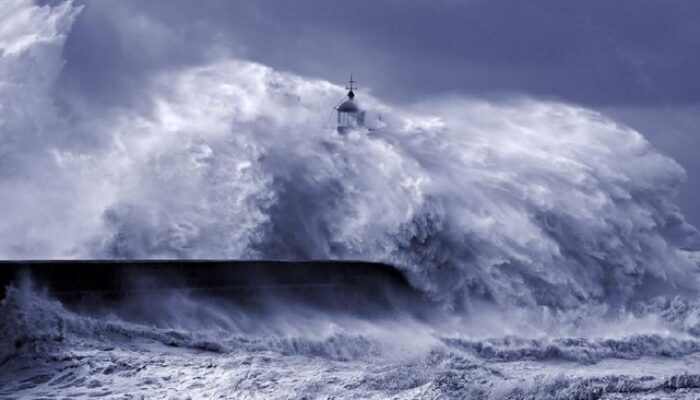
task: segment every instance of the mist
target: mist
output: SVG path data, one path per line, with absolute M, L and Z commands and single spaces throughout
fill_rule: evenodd
M 40 6 L 28 0 L 12 0 L 0 15 L 0 216 L 0 259 L 196 259 L 359 260 L 386 263 L 400 270 L 419 297 L 434 307 L 431 319 L 398 312 L 372 321 L 280 302 L 265 316 L 223 301 L 190 297 L 187 291 L 133 298 L 130 305 L 83 314 L 34 289 L 13 288 L 2 304 L 8 337 L 20 337 L 38 353 L 52 354 L 71 345 L 90 348 L 162 345 L 244 357 L 244 353 L 321 358 L 321 365 L 352 361 L 370 369 L 378 361 L 387 381 L 360 380 L 361 390 L 411 390 L 440 381 L 455 370 L 473 370 L 471 378 L 503 379 L 486 365 L 491 362 L 561 360 L 581 364 L 665 356 L 684 360 L 698 352 L 698 230 L 686 221 L 674 198 L 687 176 L 681 165 L 652 146 L 642 133 L 590 108 L 565 102 L 522 95 L 487 99 L 462 95 L 432 96 L 411 104 L 393 104 L 362 88 L 356 95 L 362 107 L 382 117 L 381 129 L 336 134 L 331 107 L 346 94 L 343 86 L 322 79 L 279 70 L 214 45 L 189 57 L 169 53 L 160 55 L 171 62 L 140 74 L 128 68 L 115 70 L 125 75 L 105 77 L 105 86 L 121 87 L 120 102 L 99 101 L 87 96 L 78 76 L 65 77 L 66 45 L 73 24 L 90 5 L 78 6 L 69 1 Z M 144 19 L 135 19 L 129 29 L 165 29 Z M 299 365 L 297 358 L 277 358 L 286 372 Z M 396 365 L 411 365 L 407 376 L 390 375 Z M 414 345 L 411 357 L 393 357 Z M 8 361 L 19 355 L 7 342 Z
M 3 208 L 9 211 L 0 228 L 4 239 L 0 248 L 4 258 L 213 258 L 360 259 L 393 263 L 406 271 L 414 285 L 448 300 L 463 295 L 565 307 L 592 300 L 624 301 L 649 281 L 673 289 L 689 284 L 685 277 L 696 267 L 680 251 L 697 245 L 697 231 L 686 223 L 671 198 L 684 179 L 684 170 L 672 160 L 658 153 L 638 132 L 608 120 L 603 115 L 576 106 L 527 98 L 496 102 L 459 98 L 437 99 L 398 109 L 362 93 L 362 106 L 380 113 L 389 124 L 372 137 L 356 134 L 342 139 L 328 127 L 330 108 L 343 94 L 342 88 L 323 81 L 291 75 L 248 61 L 230 58 L 158 74 L 142 86 L 141 98 L 152 107 L 120 108 L 79 118 L 68 118 L 54 105 L 51 89 L 63 66 L 60 49 L 77 11 L 66 3 L 56 8 L 24 6 L 46 36 L 21 36 L 6 41 L 2 68 L 14 74 L 3 97 L 15 99 L 12 108 L 4 108 Z M 16 85 L 20 81 L 32 82 L 32 91 Z M 42 25 L 47 12 L 54 29 Z

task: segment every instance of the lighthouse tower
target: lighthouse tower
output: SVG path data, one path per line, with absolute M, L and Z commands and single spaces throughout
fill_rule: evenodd
M 337 112 L 337 131 L 341 134 L 345 134 L 351 130 L 358 129 L 364 126 L 365 112 L 361 110 L 355 99 L 354 90 L 358 89 L 353 85 L 357 82 L 353 81 L 352 74 L 349 81 L 349 86 L 345 88 L 349 91 L 348 92 L 342 103 L 334 108 Z

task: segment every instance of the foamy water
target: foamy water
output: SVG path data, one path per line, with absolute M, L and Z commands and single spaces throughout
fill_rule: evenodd
M 202 323 L 178 315 L 184 305 L 170 307 L 164 321 L 130 321 L 129 315 L 88 317 L 30 290 L 12 292 L 4 302 L 3 394 L 141 393 L 162 396 L 312 397 L 483 398 L 543 398 L 608 390 L 612 393 L 685 393 L 697 387 L 698 294 L 697 230 L 687 224 L 672 197 L 685 176 L 681 166 L 656 151 L 640 133 L 617 124 L 598 113 L 573 105 L 527 98 L 495 102 L 461 98 L 435 99 L 401 109 L 359 92 L 361 105 L 381 115 L 386 126 L 371 135 L 359 131 L 340 138 L 327 123 L 329 109 L 344 93 L 337 85 L 280 72 L 240 58 L 218 58 L 206 64 L 164 72 L 142 87 L 143 107 L 93 111 L 56 107 L 54 85 L 61 72 L 63 43 L 80 11 L 70 3 L 40 7 L 27 0 L 12 0 L 0 16 L 0 97 L 4 100 L 0 109 L 0 258 L 191 258 L 361 259 L 394 264 L 440 311 L 441 319 L 428 322 L 387 316 L 385 321 L 362 321 L 311 312 L 258 321 L 256 329 L 243 329 L 248 313 L 197 300 L 188 304 L 196 310 L 209 310 Z

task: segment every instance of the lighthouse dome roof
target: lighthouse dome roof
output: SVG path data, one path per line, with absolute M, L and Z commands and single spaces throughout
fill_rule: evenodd
M 360 110 L 357 104 L 351 99 L 349 99 L 342 103 L 336 109 L 340 112 L 348 112 L 350 113 L 359 112 Z

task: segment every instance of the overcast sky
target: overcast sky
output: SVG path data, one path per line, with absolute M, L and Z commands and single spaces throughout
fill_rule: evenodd
M 631 0 L 612 1 L 515 1 L 487 0 L 403 1 L 399 0 L 307 1 L 286 0 L 226 1 L 89 0 L 71 32 L 65 49 L 67 64 L 57 90 L 66 98 L 81 98 L 93 108 L 132 105 L 139 100 L 138 89 L 141 82 L 159 71 L 226 55 L 251 59 L 279 69 L 341 83 L 353 72 L 362 89 L 371 89 L 374 95 L 395 104 L 414 103 L 432 97 L 455 94 L 480 97 L 536 96 L 579 104 L 600 111 L 641 131 L 657 148 L 676 159 L 689 173 L 678 201 L 691 222 L 700 226 L 700 206 L 695 206 L 700 190 L 700 70 L 700 1 Z

